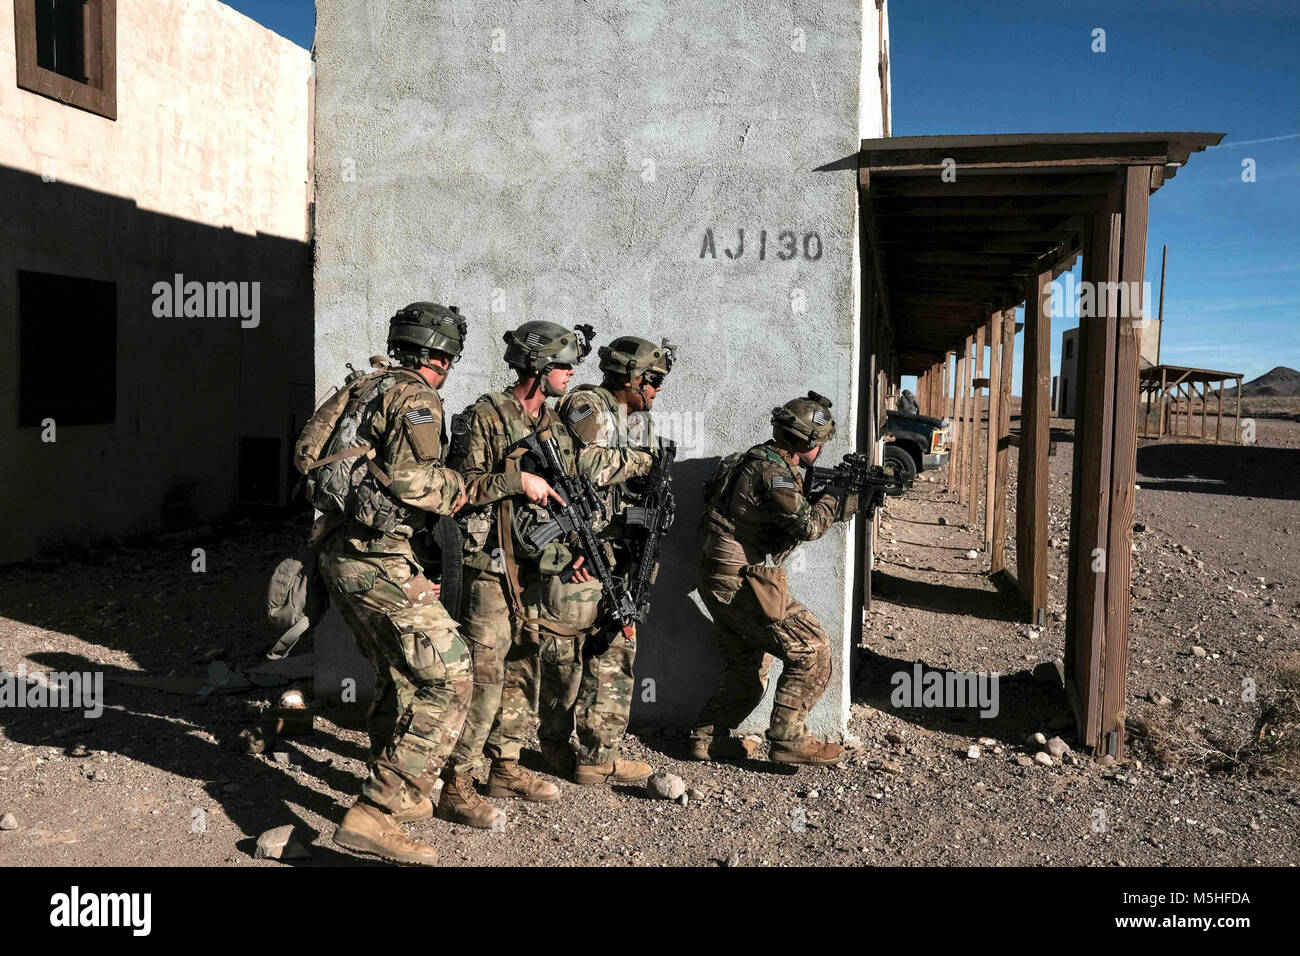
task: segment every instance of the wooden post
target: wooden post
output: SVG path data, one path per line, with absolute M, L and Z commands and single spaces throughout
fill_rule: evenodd
M 1047 599 L 1047 563 L 1050 426 L 1051 334 L 1050 298 L 1051 272 L 1046 270 L 1031 280 L 1026 290 L 1024 355 L 1022 385 L 1022 404 L 1018 466 L 1017 511 L 1017 582 L 1021 594 L 1028 604 L 1030 624 L 1045 624 Z
M 1208 381 L 1202 381 L 1202 388 L 1201 413 L 1201 436 L 1202 440 L 1206 439 L 1207 426 L 1208 404 L 1209 385 Z
M 1110 487 L 1114 441 L 1114 408 L 1117 335 L 1114 296 L 1094 296 L 1096 315 L 1080 318 L 1078 342 L 1079 366 L 1071 504 L 1071 523 L 1064 669 L 1066 689 L 1084 745 L 1100 747 L 1102 737 L 1102 666 L 1107 614 L 1106 569 L 1115 556 L 1108 554 Z M 1119 195 L 1112 193 L 1088 222 L 1082 277 L 1096 288 L 1118 289 L 1121 217 Z
M 993 513 L 993 535 L 990 556 L 992 574 L 1005 569 L 1005 536 L 1007 491 L 1009 463 L 1009 429 L 1015 333 L 1015 309 L 1008 309 L 1003 314 L 999 387 L 995 493 L 995 507 Z
M 1141 349 L 1138 327 L 1144 313 L 1140 290 L 1144 289 L 1150 168 L 1131 166 L 1126 172 L 1123 201 L 1120 277 L 1126 288 L 1139 291 L 1126 299 L 1127 312 L 1118 316 L 1114 405 L 1114 435 L 1109 491 L 1109 526 L 1107 550 L 1105 643 L 1103 650 L 1101 736 L 1098 742 L 1103 752 L 1122 757 L 1125 745 L 1126 696 L 1131 592 L 1132 528 L 1135 507 L 1137 382 Z M 1202 399 L 1202 429 L 1207 401 Z
M 956 384 L 954 394 L 953 429 L 953 437 L 948 466 L 948 483 L 947 490 L 950 494 L 956 490 L 960 499 L 961 483 L 960 478 L 961 464 L 965 438 L 963 417 L 964 409 L 963 399 L 966 386 L 966 355 L 963 351 L 956 354 L 954 369 Z
M 950 418 L 949 405 L 949 395 L 951 391 L 950 370 L 952 351 L 947 351 L 945 355 L 942 367 L 942 407 L 939 414 L 940 418 Z
M 975 440 L 977 435 L 972 418 L 972 399 L 974 368 L 974 336 L 970 335 L 966 337 L 963 361 L 965 376 L 965 383 L 962 400 L 963 410 L 963 442 L 968 446 Z M 969 496 L 969 477 L 971 455 L 968 447 L 964 446 L 959 466 L 959 503 L 967 505 Z
M 971 435 L 968 480 L 968 504 L 969 524 L 974 525 L 978 520 L 979 488 L 980 481 L 979 450 L 981 432 L 982 400 L 979 387 L 974 387 L 973 391 L 971 413 Z M 983 378 L 983 355 L 985 347 L 985 329 L 983 325 L 977 328 L 975 335 L 975 365 L 974 378 Z
M 1216 411 L 1216 419 L 1215 442 L 1217 444 L 1221 442 L 1221 430 L 1223 409 L 1222 392 L 1225 385 L 1225 380 L 1220 380 L 1217 392 Z
M 1238 444 L 1242 444 L 1242 436 L 1240 426 L 1242 377 L 1238 376 L 1234 378 L 1236 383 L 1235 398 L 1236 396 L 1235 409 L 1236 413 L 1234 426 L 1235 436 L 1234 442 Z
M 1001 364 L 1003 313 L 998 310 L 989 316 L 988 335 L 990 347 L 989 390 L 987 443 L 985 459 L 985 493 L 984 530 L 985 552 L 991 556 L 993 541 L 993 519 L 995 507 L 997 470 L 996 465 L 999 428 L 999 401 L 1001 393 Z
M 1158 433 L 1157 438 L 1163 439 L 1166 431 L 1167 405 L 1167 371 L 1162 368 L 1161 373 L 1160 400 L 1159 411 Z

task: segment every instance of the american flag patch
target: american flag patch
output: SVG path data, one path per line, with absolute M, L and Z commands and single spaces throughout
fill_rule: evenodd
M 584 405 L 570 415 L 570 422 L 579 422 L 590 416 L 594 410 L 592 406 L 588 405 Z
M 434 424 L 436 420 L 432 410 L 427 408 L 413 409 L 407 412 L 404 417 L 412 425 Z
M 815 425 L 824 425 L 828 423 L 829 419 L 828 413 L 823 409 L 815 409 L 812 414 L 812 420 Z
M 527 345 L 534 346 L 543 344 L 543 338 L 539 333 L 531 332 L 525 335 L 525 342 Z
M 770 487 L 774 490 L 796 490 L 796 485 L 795 480 L 789 476 L 779 475 L 773 475 L 770 479 Z

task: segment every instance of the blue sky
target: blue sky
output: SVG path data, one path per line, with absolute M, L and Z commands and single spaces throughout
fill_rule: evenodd
M 1187 167 L 1152 197 L 1147 273 L 1158 290 L 1161 244 L 1169 245 L 1162 358 L 1165 362 L 1244 372 L 1248 380 L 1280 364 L 1300 368 L 1300 57 L 1300 3 L 1290 0 L 1002 0 L 990 4 L 963 0 L 894 0 L 890 7 L 893 131 L 894 135 L 1029 132 L 1188 130 L 1226 133 L 1223 146 L 1193 155 Z M 231 5 L 304 47 L 311 47 L 315 7 L 305 0 L 236 0 Z M 1061 331 L 1078 323 L 1069 319 L 1053 323 L 1053 368 L 1058 366 Z M 1256 182 L 1242 183 L 1242 159 L 1255 160 Z M 1095 28 L 1105 29 L 1106 53 L 1091 51 Z M 1017 342 L 1016 389 L 1018 393 L 1021 347 Z

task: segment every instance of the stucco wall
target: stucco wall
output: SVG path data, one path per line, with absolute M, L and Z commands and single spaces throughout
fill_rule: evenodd
M 117 5 L 117 120 L 107 119 L 16 87 L 13 3 L 0 3 L 0 353 L 0 482 L 7 499 L 28 504 L 7 514 L 0 562 L 18 560 L 61 539 L 86 539 L 208 520 L 236 500 L 240 436 L 288 436 L 294 405 L 292 381 L 302 382 L 296 404 L 310 404 L 310 252 L 307 237 L 310 54 L 224 5 L 208 0 L 135 0 Z M 59 428 L 55 443 L 42 442 L 39 428 L 18 428 L 18 275 L 20 269 L 105 280 L 117 283 L 117 419 L 113 424 Z M 153 285 L 180 272 L 190 281 L 261 282 L 261 325 L 245 330 L 232 318 L 155 318 Z M 64 375 L 76 389 L 76 364 L 99 361 L 69 344 L 68 354 L 54 357 L 43 374 Z
M 655 411 L 661 426 L 684 444 L 676 479 L 681 509 L 656 592 L 654 619 L 641 632 L 634 723 L 665 726 L 689 724 L 711 688 L 718 662 L 706 617 L 692 594 L 700 483 L 718 456 L 768 438 L 770 408 L 811 388 L 833 397 L 842 427 L 827 456 L 835 459 L 852 445 L 856 336 L 856 153 L 860 132 L 859 77 L 875 75 L 875 6 L 869 3 L 872 66 L 863 69 L 863 6 L 859 1 L 671 4 L 625 0 L 407 4 L 320 0 L 317 25 L 316 162 L 317 177 L 316 384 L 318 398 L 339 381 L 344 364 L 382 350 L 386 319 L 398 306 L 421 297 L 459 304 L 470 322 L 469 349 L 444 390 L 451 411 L 509 379 L 501 360 L 501 332 L 529 319 L 594 323 L 600 342 L 626 332 L 678 343 L 681 356 Z M 836 676 L 813 723 L 822 732 L 838 732 L 847 712 L 849 540 L 841 526 L 805 549 L 792 571 L 792 591 L 819 615 L 834 639 Z M 577 378 L 596 380 L 594 361 Z

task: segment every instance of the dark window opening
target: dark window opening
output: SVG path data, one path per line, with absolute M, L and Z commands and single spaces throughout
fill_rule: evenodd
M 1064 349 L 1064 358 L 1069 360 L 1072 356 L 1073 348 L 1073 340 L 1071 339 L 1066 341 Z
M 25 271 L 19 271 L 19 427 L 41 427 L 47 418 L 57 426 L 109 424 L 116 420 L 117 341 L 117 289 L 112 282 Z
M 41 67 L 83 83 L 87 81 L 85 66 L 85 0 L 36 0 L 35 19 L 37 46 L 37 63 Z

